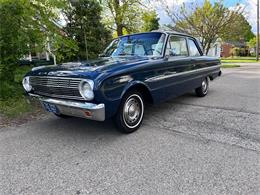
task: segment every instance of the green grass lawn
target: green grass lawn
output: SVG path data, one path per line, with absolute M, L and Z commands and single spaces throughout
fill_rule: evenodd
M 240 65 L 234 64 L 223 64 L 222 63 L 221 68 L 235 68 L 240 67 Z
M 15 118 L 21 116 L 23 116 L 23 114 L 28 113 L 33 111 L 32 105 L 28 103 L 25 97 L 21 96 L 19 97 L 11 98 L 7 100 L 0 100 L 0 102 L 1 114 L 6 117 L 11 118 Z
M 224 63 L 250 63 L 257 62 L 255 57 L 244 57 L 234 56 L 236 57 L 231 58 L 233 57 L 225 58 L 221 58 L 221 62 Z
M 5 117 L 11 118 L 15 118 L 24 115 L 25 113 L 29 113 L 35 111 L 35 110 L 31 104 L 29 104 L 25 96 L 24 95 L 24 91 L 22 85 L 22 80 L 25 74 L 31 70 L 31 66 L 24 66 L 18 68 L 15 73 L 15 81 L 11 86 L 4 85 L 0 86 L 7 89 L 0 92 L 4 92 L 8 93 L 9 89 L 12 90 L 11 95 L 9 93 L 9 97 L 5 99 L 0 99 L 0 114 Z

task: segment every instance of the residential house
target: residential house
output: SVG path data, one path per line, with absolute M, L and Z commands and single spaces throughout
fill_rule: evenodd
M 227 42 L 223 42 L 221 46 L 221 52 L 220 56 L 225 58 L 237 55 L 240 56 L 248 56 L 250 53 L 249 47 L 247 46 L 246 42 L 242 41 L 241 42 L 225 41 Z M 235 52 L 234 53 L 234 48 L 237 48 L 237 51 Z

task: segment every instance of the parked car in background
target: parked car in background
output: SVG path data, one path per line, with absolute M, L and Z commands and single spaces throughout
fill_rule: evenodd
M 204 56 L 199 44 L 196 39 L 188 35 L 176 32 L 169 32 L 153 31 L 155 32 L 142 33 L 122 36 L 114 40 L 104 51 L 97 60 L 67 63 L 55 66 L 45 66 L 32 69 L 23 79 L 23 84 L 24 88 L 30 97 L 37 99 L 47 111 L 51 112 L 60 117 L 73 116 L 94 120 L 101 121 L 112 118 L 120 131 L 124 133 L 129 133 L 133 132 L 139 128 L 142 122 L 145 110 L 145 106 L 149 103 L 156 104 L 181 95 L 192 90 L 200 97 L 207 95 L 209 87 L 209 81 L 221 75 L 220 62 L 218 58 Z

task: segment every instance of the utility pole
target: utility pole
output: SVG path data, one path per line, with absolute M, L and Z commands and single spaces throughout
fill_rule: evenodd
M 85 46 L 86 58 L 88 62 L 88 51 L 87 42 L 86 33 L 85 26 L 83 27 L 84 29 L 84 38 Z
M 257 38 L 256 43 L 256 60 L 259 61 L 259 0 L 257 0 L 257 31 L 256 40 Z

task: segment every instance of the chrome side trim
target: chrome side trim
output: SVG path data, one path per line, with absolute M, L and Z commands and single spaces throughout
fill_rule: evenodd
M 198 69 L 189 71 L 181 72 L 180 73 L 172 72 L 172 74 L 162 75 L 160 75 L 146 79 L 145 82 L 152 82 L 161 80 L 173 77 L 180 76 L 188 74 L 198 73 L 200 72 L 213 70 L 217 68 L 220 68 L 220 65 L 215 65 L 217 66 L 214 66 L 203 68 Z
M 38 95 L 29 93 L 29 96 L 33 99 L 40 101 L 40 103 L 45 102 L 56 105 L 58 108 L 61 114 L 78 117 L 90 119 L 90 120 L 103 121 L 105 120 L 105 105 L 103 104 L 96 104 L 85 102 L 81 102 L 66 100 L 56 99 L 45 97 Z M 86 115 L 85 113 L 86 111 L 91 112 L 91 116 Z

